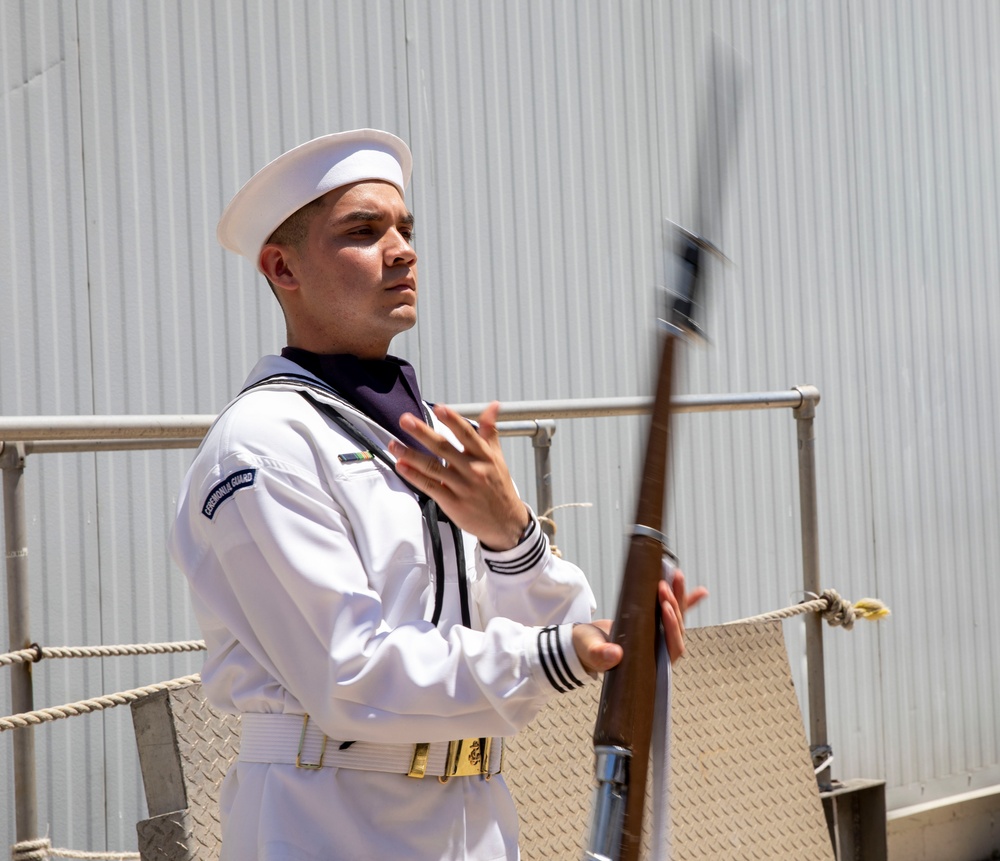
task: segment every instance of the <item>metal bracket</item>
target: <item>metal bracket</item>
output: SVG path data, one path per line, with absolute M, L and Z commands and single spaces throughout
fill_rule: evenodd
M 23 442 L 6 442 L 0 441 L 0 469 L 24 469 L 27 453 L 27 445 Z

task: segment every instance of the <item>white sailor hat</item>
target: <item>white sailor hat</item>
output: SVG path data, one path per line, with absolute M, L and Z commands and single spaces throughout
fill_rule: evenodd
M 259 252 L 272 232 L 297 210 L 335 188 L 365 180 L 382 180 L 394 184 L 403 195 L 410 176 L 413 157 L 404 141 L 391 133 L 370 129 L 358 129 L 319 137 L 298 146 L 277 157 L 254 175 L 236 194 L 225 209 L 217 228 L 217 238 L 223 247 L 247 258 L 259 269 Z

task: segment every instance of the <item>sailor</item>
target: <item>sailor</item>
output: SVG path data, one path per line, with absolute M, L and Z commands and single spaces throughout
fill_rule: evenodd
M 412 157 L 404 141 L 386 132 L 364 129 L 318 137 L 281 155 L 254 175 L 228 204 L 217 229 L 222 246 L 249 259 L 267 280 L 286 318 L 287 345 L 279 355 L 264 356 L 208 432 L 183 483 L 169 549 L 189 581 L 194 608 L 208 648 L 201 683 L 215 708 L 241 715 L 241 750 L 221 789 L 222 861 L 346 859 L 517 859 L 517 815 L 500 771 L 501 739 L 523 728 L 550 698 L 572 690 L 619 662 L 621 648 L 607 641 L 608 621 L 590 622 L 595 599 L 580 569 L 550 553 L 536 516 L 518 496 L 501 453 L 496 425 L 499 405 L 493 403 L 473 425 L 448 408 L 424 403 L 412 366 L 388 354 L 391 340 L 416 323 L 417 267 L 412 215 L 404 201 Z M 668 644 L 673 657 L 683 650 L 683 577 L 660 595 Z

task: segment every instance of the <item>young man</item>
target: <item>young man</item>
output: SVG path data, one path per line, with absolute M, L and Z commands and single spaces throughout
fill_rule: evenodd
M 502 457 L 496 427 L 499 404 L 490 405 L 475 426 L 442 405 L 432 410 L 422 401 L 411 366 L 387 354 L 392 338 L 416 323 L 417 256 L 412 244 L 413 218 L 403 199 L 412 159 L 404 142 L 385 132 L 361 130 L 320 137 L 284 154 L 257 173 L 229 203 L 217 231 L 223 246 L 252 260 L 278 297 L 287 325 L 287 348 L 258 362 L 242 391 L 212 425 L 184 482 L 170 552 L 187 576 L 208 650 L 201 680 L 213 705 L 242 716 L 241 751 L 222 788 L 223 861 L 333 859 L 517 859 L 517 817 L 500 771 L 501 738 L 521 729 L 548 700 L 618 663 L 620 648 L 606 641 L 607 621 L 588 624 L 594 605 L 590 588 L 578 568 L 552 555 L 533 512 L 519 499 Z M 671 656 L 683 651 L 683 577 L 660 595 Z

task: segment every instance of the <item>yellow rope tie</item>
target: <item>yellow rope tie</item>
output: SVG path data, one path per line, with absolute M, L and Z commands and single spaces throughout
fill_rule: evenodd
M 731 622 L 725 624 L 742 624 L 786 619 L 809 612 L 817 612 L 832 626 L 840 626 L 850 631 L 857 619 L 877 621 L 891 614 L 890 610 L 881 600 L 873 598 L 865 598 L 853 603 L 844 599 L 834 589 L 827 589 L 819 596 L 812 594 L 812 599 L 783 609 Z
M 870 598 L 865 598 L 853 604 L 840 596 L 835 590 L 829 589 L 824 591 L 820 599 L 827 602 L 828 608 L 821 612 L 822 617 L 832 626 L 843 626 L 847 631 L 852 628 L 855 620 L 859 618 L 871 621 L 876 621 L 890 614 L 890 610 L 878 599 Z
M 872 598 L 863 598 L 853 604 L 855 613 L 865 620 L 876 621 L 886 616 L 891 615 L 891 611 L 883 602 L 878 599 Z

